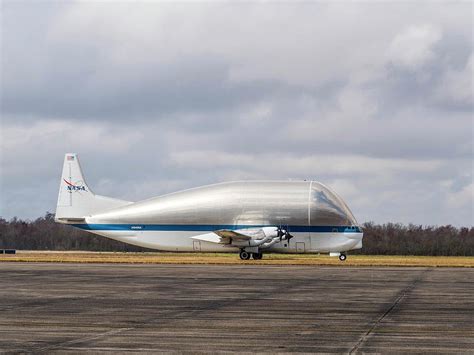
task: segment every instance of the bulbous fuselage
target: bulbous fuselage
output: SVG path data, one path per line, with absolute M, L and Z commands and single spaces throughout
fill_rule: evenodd
M 236 230 L 269 226 L 281 226 L 287 229 L 295 238 L 288 242 L 276 243 L 271 250 L 278 252 L 322 252 L 343 251 L 361 247 L 362 232 L 349 208 L 339 196 L 321 183 L 314 181 L 237 181 L 199 187 L 134 203 L 89 216 L 84 224 L 78 226 L 98 234 L 129 243 L 162 250 L 185 251 L 222 251 L 225 246 L 204 242 L 197 242 L 189 237 L 222 229 Z

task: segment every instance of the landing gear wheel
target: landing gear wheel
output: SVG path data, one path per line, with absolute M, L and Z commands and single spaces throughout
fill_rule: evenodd
M 261 260 L 263 256 L 263 254 L 261 253 L 253 253 L 252 256 L 254 260 Z
M 249 253 L 244 250 L 242 250 L 239 255 L 241 260 L 249 260 L 251 255 L 249 254 L 251 253 Z
M 342 253 L 340 253 L 339 258 L 340 261 L 345 261 L 347 258 L 346 254 Z

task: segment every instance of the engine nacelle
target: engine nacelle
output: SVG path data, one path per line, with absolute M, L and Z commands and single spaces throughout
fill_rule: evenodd
M 258 239 L 252 239 L 245 241 L 232 241 L 232 244 L 230 245 L 241 247 L 256 247 L 268 242 L 270 242 L 273 238 L 269 236 L 267 238 L 267 236 L 262 239 L 256 240 Z
M 279 233 L 279 229 L 276 227 L 263 227 L 262 230 L 265 235 L 265 237 L 269 237 L 273 239 L 274 238 L 279 236 L 278 231 Z
M 240 240 L 236 241 L 232 241 L 231 245 L 236 246 L 241 248 L 256 247 L 267 248 L 275 244 L 280 241 L 289 240 L 292 236 L 285 230 L 281 229 L 277 227 L 263 227 L 255 233 L 247 234 L 253 238 L 245 241 Z

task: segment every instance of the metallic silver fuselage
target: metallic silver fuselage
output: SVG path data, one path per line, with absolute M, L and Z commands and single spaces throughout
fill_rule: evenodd
M 315 181 L 289 182 L 274 182 L 247 181 L 216 184 L 183 191 L 139 202 L 107 212 L 93 216 L 92 220 L 100 223 L 155 224 L 187 224 L 220 225 L 324 225 L 344 226 L 357 225 L 356 221 L 348 207 L 338 196 L 323 185 Z
M 259 226 L 286 226 L 295 238 L 292 246 L 276 244 L 272 251 L 283 252 L 306 252 L 343 251 L 355 248 L 360 248 L 362 236 L 360 229 L 343 233 L 336 227 L 346 227 L 357 226 L 357 221 L 343 200 L 323 184 L 315 181 L 238 181 L 199 187 L 142 201 L 91 216 L 86 219 L 88 225 L 97 227 L 85 228 L 95 233 L 130 243 L 158 249 L 183 251 L 198 250 L 190 237 L 218 229 L 238 229 Z M 203 243 L 198 246 L 200 251 L 219 251 L 226 248 L 221 245 Z M 318 226 L 334 229 L 328 231 L 323 229 L 319 230 Z M 295 243 L 307 243 L 302 246 L 298 249 Z M 173 237 L 177 241 L 174 246 Z M 318 244 L 318 238 L 323 242 Z

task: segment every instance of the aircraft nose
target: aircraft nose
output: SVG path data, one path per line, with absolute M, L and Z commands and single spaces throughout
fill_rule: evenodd
M 354 216 L 344 201 L 337 194 L 321 183 L 313 182 L 312 185 L 311 192 L 310 211 L 311 221 L 317 221 L 324 224 L 338 226 L 342 225 L 357 226 L 358 224 Z

